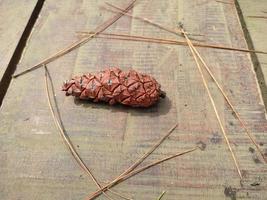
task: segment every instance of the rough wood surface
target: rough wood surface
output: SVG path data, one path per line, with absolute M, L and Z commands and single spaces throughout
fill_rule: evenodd
M 215 99 L 232 145 L 245 176 L 242 188 L 237 173 L 219 127 L 192 57 L 187 47 L 178 47 L 155 44 L 95 39 L 77 50 L 48 65 L 56 91 L 56 95 L 65 128 L 80 154 L 97 178 L 103 182 L 109 181 L 119 174 L 144 153 L 171 127 L 178 121 L 179 126 L 169 139 L 144 163 L 146 164 L 191 147 L 200 141 L 204 142 L 207 146 L 204 152 L 197 152 L 172 160 L 150 169 L 115 187 L 115 190 L 139 200 L 156 199 L 163 191 L 167 191 L 164 198 L 169 200 L 186 199 L 267 199 L 267 168 L 253 152 L 253 148 L 214 84 L 209 80 L 210 87 Z M 89 193 L 97 189 L 79 168 L 63 144 L 54 124 L 47 104 L 44 81 L 44 70 L 41 68 L 13 80 L 0 111 L 0 187 L 1 199 L 6 200 L 25 199 L 29 200 L 66 199 L 83 199 Z M 133 68 L 156 77 L 167 94 L 167 98 L 151 109 L 134 109 L 121 106 L 111 107 L 105 104 L 97 104 L 74 101 L 72 97 L 66 97 L 60 90 L 63 81 L 76 74 L 100 70 L 107 66 L 118 66 L 123 69 Z M 231 5 L 209 0 L 186 1 L 182 0 L 141 0 L 133 10 L 133 14 L 149 18 L 159 23 L 174 27 L 182 20 L 187 31 L 204 34 L 203 39 L 209 42 L 243 48 L 247 47 L 235 8 Z M 75 31 L 90 31 L 113 14 L 98 8 L 106 1 L 47 0 L 36 24 L 23 57 L 18 68 L 19 72 L 76 40 Z M 224 87 L 233 103 L 265 152 L 267 145 L 267 122 L 263 103 L 249 54 L 209 49 L 199 49 Z M 106 31 L 167 38 L 176 38 L 174 35 L 129 18 L 124 17 Z M 111 4 L 124 5 L 124 0 L 111 0 Z
M 14 0 L 0 0 L 0 81 L 1 81 L 9 63 L 12 56 L 16 48 L 24 30 L 32 13 L 35 6 L 36 6 L 37 0 L 22 0 L 18 1 Z

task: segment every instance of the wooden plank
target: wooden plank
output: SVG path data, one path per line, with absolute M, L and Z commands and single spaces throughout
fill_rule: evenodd
M 37 0 L 25 0 L 17 1 L 13 0 L 9 1 L 1 0 L 0 3 L 0 56 L 0 81 L 1 81 L 11 59 L 18 44 L 28 22 L 35 7 L 37 3 Z
M 137 159 L 172 126 L 178 121 L 179 127 L 165 143 L 145 162 L 146 164 L 177 152 L 193 147 L 201 140 L 207 145 L 206 151 L 193 153 L 167 162 L 153 168 L 116 186 L 115 190 L 140 200 L 155 199 L 166 189 L 165 199 L 266 199 L 267 179 L 266 166 L 260 162 L 255 153 L 249 152 L 249 147 L 253 147 L 213 83 L 208 81 L 226 128 L 232 145 L 245 176 L 241 187 L 239 178 L 225 143 L 194 62 L 187 47 L 177 47 L 165 45 L 98 39 L 94 39 L 84 46 L 48 65 L 56 91 L 56 95 L 65 128 L 80 154 L 97 178 L 102 182 L 111 180 Z M 96 190 L 95 186 L 80 169 L 62 143 L 50 114 L 46 99 L 43 69 L 39 69 L 13 80 L 7 94 L 0 112 L 0 159 L 0 189 L 3 200 L 16 199 L 63 199 L 83 199 L 87 194 Z M 73 74 L 102 70 L 106 66 L 119 66 L 123 69 L 131 68 L 154 75 L 167 93 L 167 98 L 154 107 L 147 109 L 133 109 L 121 106 L 111 107 L 105 104 L 83 103 L 64 96 L 60 89 L 62 82 Z M 234 7 L 213 1 L 200 0 L 190 1 L 175 1 L 143 0 L 134 9 L 133 14 L 149 18 L 157 22 L 174 27 L 182 20 L 187 31 L 204 34 L 205 41 L 237 47 L 247 47 Z M 76 40 L 75 31 L 92 30 L 112 14 L 98 8 L 106 1 L 47 0 L 17 71 L 21 71 Z M 266 151 L 267 139 L 267 124 L 264 107 L 249 54 L 209 49 L 199 49 L 209 64 L 255 137 L 262 144 L 261 148 Z M 175 36 L 140 22 L 124 17 L 106 31 L 167 38 L 175 38 Z M 125 1 L 112 0 L 118 5 L 123 5 Z

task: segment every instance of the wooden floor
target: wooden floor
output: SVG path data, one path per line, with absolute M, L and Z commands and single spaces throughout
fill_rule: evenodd
M 94 38 L 81 47 L 47 65 L 52 78 L 56 97 L 64 126 L 70 138 L 80 155 L 102 185 L 111 180 L 123 171 L 145 152 L 177 122 L 179 126 L 168 139 L 145 161 L 144 165 L 173 154 L 194 147 L 201 141 L 207 148 L 203 151 L 198 151 L 176 158 L 154 167 L 114 187 L 114 191 L 119 192 L 136 200 L 155 200 L 163 191 L 167 191 L 163 199 L 169 200 L 240 199 L 263 200 L 267 199 L 267 166 L 256 153 L 255 148 L 241 127 L 214 83 L 206 73 L 208 83 L 229 138 L 232 147 L 244 176 L 241 182 L 239 177 L 196 66 L 188 47 L 127 41 Z M 64 200 L 68 199 L 77 200 L 83 199 L 98 188 L 81 170 L 64 145 L 49 110 L 45 89 L 44 69 L 40 68 L 22 76 L 12 79 L 0 110 L 0 200 L 44 200 L 51 199 Z M 183 23 L 187 32 L 204 35 L 194 37 L 210 44 L 217 44 L 239 48 L 248 48 L 235 6 L 236 5 L 213 0 L 139 0 L 131 13 L 135 15 L 145 17 L 174 29 L 179 22 Z M 15 73 L 23 71 L 78 39 L 76 31 L 91 31 L 114 14 L 100 8 L 105 5 L 105 0 L 92 1 L 62 0 L 46 0 L 36 21 L 22 54 Z M 101 70 L 107 66 L 117 66 L 125 70 L 132 68 L 152 75 L 160 82 L 168 97 L 150 109 L 136 109 L 120 106 L 80 102 L 65 96 L 61 89 L 62 82 L 74 75 Z M 267 124 L 265 108 L 250 54 L 246 53 L 205 48 L 198 48 L 201 54 L 206 61 L 259 144 L 262 151 L 267 155 Z M 27 8 L 16 11 L 12 17 L 16 23 L 15 27 L 10 21 L 10 29 L 6 30 L 5 19 L 10 19 L 10 11 L 3 14 L 2 10 L 23 7 L 15 4 L 19 1 L 8 1 L 0 0 L 0 47 L 1 57 L 9 52 L 0 68 L 0 74 L 7 70 L 8 62 L 21 36 L 21 32 L 34 8 L 36 1 L 29 1 L 33 5 L 25 4 Z M 183 39 L 173 34 L 131 18 L 124 16 L 104 32 L 129 34 L 174 39 Z M 122 7 L 126 5 L 126 0 L 110 0 L 108 1 Z M 97 199 L 106 199 L 103 195 Z

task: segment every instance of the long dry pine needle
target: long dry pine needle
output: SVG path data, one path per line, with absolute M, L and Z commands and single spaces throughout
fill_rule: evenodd
M 233 159 L 235 165 L 238 173 L 241 179 L 242 179 L 242 174 L 238 163 L 235 155 L 230 144 L 229 140 L 227 135 L 220 117 L 218 113 L 218 111 L 215 103 L 213 98 L 211 94 L 205 78 L 200 65 L 198 61 L 197 57 L 192 47 L 192 44 L 186 34 L 184 32 L 184 35 L 185 37 L 191 52 L 196 63 L 198 69 L 200 73 L 202 80 L 203 83 L 207 92 L 213 108 L 217 119 L 222 132 L 226 142 L 229 150 Z M 183 29 L 182 30 L 183 32 Z
M 32 67 L 25 70 L 14 75 L 12 76 L 15 78 L 19 76 L 29 72 L 33 70 L 37 69 L 49 63 L 66 54 L 77 48 L 86 43 L 93 38 L 98 34 L 104 31 L 113 24 L 120 18 L 123 16 L 123 13 L 120 13 L 112 17 L 108 20 L 96 28 L 95 33 L 83 38 L 82 38 L 63 49 L 56 53 L 43 60 Z M 124 10 L 127 12 L 131 9 L 132 9 L 137 0 L 132 0 L 127 6 Z
M 113 194 L 117 196 L 126 200 L 132 200 L 134 199 L 121 195 L 120 193 L 113 191 L 115 190 L 108 189 L 106 190 Z
M 194 147 L 194 148 L 178 153 L 168 157 L 162 159 L 154 162 L 143 167 L 135 170 L 125 175 L 120 178 L 119 182 L 123 181 L 131 177 L 148 169 L 159 164 L 172 159 L 177 157 L 183 155 L 190 153 L 199 149 L 199 147 Z
M 154 162 L 143 167 L 139 169 L 137 169 L 120 177 L 119 179 L 114 182 L 112 182 L 106 185 L 101 189 L 103 190 L 107 190 L 107 189 L 112 187 L 136 175 L 152 167 L 169 160 L 179 156 L 184 155 L 190 153 L 199 149 L 199 147 L 195 147 L 195 148 L 190 149 L 183 152 L 179 153 L 176 154 L 162 159 Z M 101 190 L 99 190 L 95 192 L 85 199 L 87 200 L 91 200 L 95 198 L 101 194 Z
M 98 188 L 102 191 L 101 185 L 98 182 L 90 170 L 86 165 L 75 149 L 72 143 L 69 138 L 65 132 L 61 123 L 61 119 L 58 119 L 59 115 L 60 117 L 59 112 L 56 117 L 55 111 L 52 105 L 51 98 L 51 96 L 53 96 L 55 106 L 56 104 L 56 102 L 52 85 L 52 81 L 50 75 L 46 66 L 45 67 L 45 86 L 47 97 L 49 108 L 55 124 L 58 129 L 59 129 L 59 133 L 62 138 L 64 143 L 76 161 L 83 171 L 91 178 Z M 50 84 L 52 88 L 52 95 L 50 93 L 48 83 L 48 79 L 50 82 Z M 113 200 L 112 198 L 108 196 L 104 191 L 103 193 L 108 199 Z M 129 198 L 119 195 L 121 197 L 125 199 L 129 200 Z M 56 105 L 56 110 L 57 112 L 58 110 L 57 106 Z M 117 193 L 113 192 L 113 193 L 118 195 Z
M 134 163 L 122 173 L 116 178 L 108 184 L 106 185 L 110 185 L 115 183 L 119 180 L 122 179 L 120 178 L 131 172 L 137 167 L 150 155 L 167 139 L 176 128 L 179 125 L 177 124 L 176 124 L 161 138 L 142 156 Z
M 188 42 L 190 43 L 191 47 L 198 57 L 199 59 L 202 63 L 206 70 L 209 74 L 224 97 L 229 106 L 235 115 L 239 122 L 241 126 L 245 131 L 250 140 L 256 148 L 258 152 L 261 156 L 262 157 L 264 162 L 267 163 L 267 159 L 265 158 L 264 154 L 261 150 L 259 145 L 254 138 L 242 119 L 241 118 L 239 114 L 235 108 L 226 94 L 226 93 L 217 80 L 215 76 L 210 69 L 198 51 L 193 45 L 191 41 L 189 40 Z
M 158 23 L 154 22 L 151 20 L 150 19 L 137 16 L 134 16 L 128 13 L 121 8 L 112 4 L 106 2 L 106 4 L 114 9 L 116 9 L 116 11 L 103 7 L 107 10 L 114 13 L 123 13 L 125 15 L 134 19 L 136 19 L 149 24 L 161 29 L 182 37 L 181 31 L 179 30 L 175 30 L 173 29 Z M 205 35 L 199 34 L 186 33 L 189 35 L 196 36 L 203 36 Z M 204 41 L 195 38 L 191 38 L 192 40 L 199 41 Z
M 69 150 L 73 156 L 76 161 L 77 161 L 79 165 L 91 178 L 100 190 L 102 188 L 94 176 L 89 169 L 85 164 L 75 149 L 73 145 L 66 134 L 60 122 L 57 118 L 51 102 L 51 96 L 49 91 L 48 80 L 48 75 L 51 82 L 50 76 L 48 70 L 46 66 L 44 66 L 45 70 L 45 81 L 46 91 L 49 108 L 51 112 L 54 122 L 56 126 L 59 130 L 60 135 L 62 138 L 66 146 Z M 109 197 L 105 194 L 110 200 L 111 198 Z M 52 96 L 54 97 L 53 93 Z
M 249 18 L 258 18 L 267 19 L 267 16 L 246 16 Z
M 230 4 L 234 4 L 234 2 L 225 1 L 217 0 L 215 1 L 219 3 Z
M 127 169 L 120 175 L 119 176 L 117 179 L 118 179 L 124 175 L 130 172 L 140 165 L 143 161 L 157 149 L 170 135 L 176 128 L 178 125 L 179 124 L 175 124 L 159 141 L 153 145 L 151 149 L 150 149 L 141 157 L 132 165 Z
M 129 41 L 146 42 L 163 44 L 176 45 L 180 45 L 187 46 L 187 42 L 182 40 L 178 40 L 166 39 L 150 37 L 141 36 L 133 35 L 122 34 L 112 33 L 100 33 L 95 37 L 101 38 L 112 39 Z M 210 48 L 225 50 L 235 51 L 251 53 L 267 54 L 267 52 L 240 48 L 228 47 L 226 46 L 209 44 L 205 43 L 193 42 L 193 44 L 194 46 Z M 80 31 L 79 30 L 78 34 L 85 35 L 89 35 L 94 34 L 94 32 Z
M 130 14 L 125 12 L 125 10 L 121 8 L 110 3 L 106 2 L 106 4 L 114 9 L 118 10 L 119 11 L 115 11 L 107 8 L 104 9 L 111 11 L 112 12 L 118 13 L 122 13 L 127 16 L 132 18 L 135 19 L 142 21 L 157 27 L 161 29 L 165 30 L 171 33 L 174 33 L 176 35 L 182 36 L 180 30 L 174 30 L 158 23 L 152 21 L 147 18 L 140 17 L 138 16 L 134 16 Z M 190 34 L 188 33 L 187 33 L 188 35 Z

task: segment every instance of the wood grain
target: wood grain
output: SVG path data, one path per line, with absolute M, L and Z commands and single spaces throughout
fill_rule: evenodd
M 144 165 L 192 147 L 201 140 L 207 145 L 205 150 L 174 159 L 146 171 L 115 187 L 114 190 L 141 200 L 156 199 L 163 191 L 167 191 L 164 198 L 169 200 L 186 199 L 267 199 L 267 165 L 258 162 L 257 155 L 248 149 L 252 146 L 214 84 L 209 78 L 210 89 L 215 98 L 218 109 L 245 177 L 242 187 L 216 119 L 192 57 L 188 48 L 165 45 L 108 40 L 97 38 L 80 48 L 48 65 L 56 91 L 56 95 L 66 131 L 83 159 L 100 181 L 106 182 L 118 175 L 151 147 L 177 121 L 179 126 L 169 139 L 149 158 L 145 161 Z M 39 69 L 13 80 L 0 111 L 0 189 L 2 200 L 19 199 L 35 200 L 58 199 L 83 199 L 89 193 L 94 192 L 97 188 L 82 172 L 63 145 L 55 127 L 46 101 L 43 69 Z M 120 106 L 111 107 L 105 104 L 97 104 L 74 101 L 72 97 L 66 97 L 60 90 L 63 81 L 75 74 L 98 71 L 108 66 L 118 66 L 123 69 L 133 68 L 156 77 L 167 94 L 167 98 L 154 107 L 147 109 L 136 109 Z M 204 34 L 205 41 L 241 48 L 248 48 L 234 8 L 214 1 L 200 0 L 191 1 L 173 0 L 144 0 L 136 5 L 132 14 L 149 18 L 157 22 L 175 28 L 181 20 L 187 32 Z M 47 0 L 34 29 L 18 69 L 22 71 L 77 39 L 75 31 L 90 31 L 113 14 L 99 8 L 106 1 Z M 210 49 L 198 49 L 218 78 L 242 117 L 263 149 L 267 149 L 267 122 L 263 103 L 249 54 Z M 105 32 L 114 32 L 176 39 L 174 35 L 124 16 Z M 126 1 L 111 0 L 111 3 L 122 6 Z

